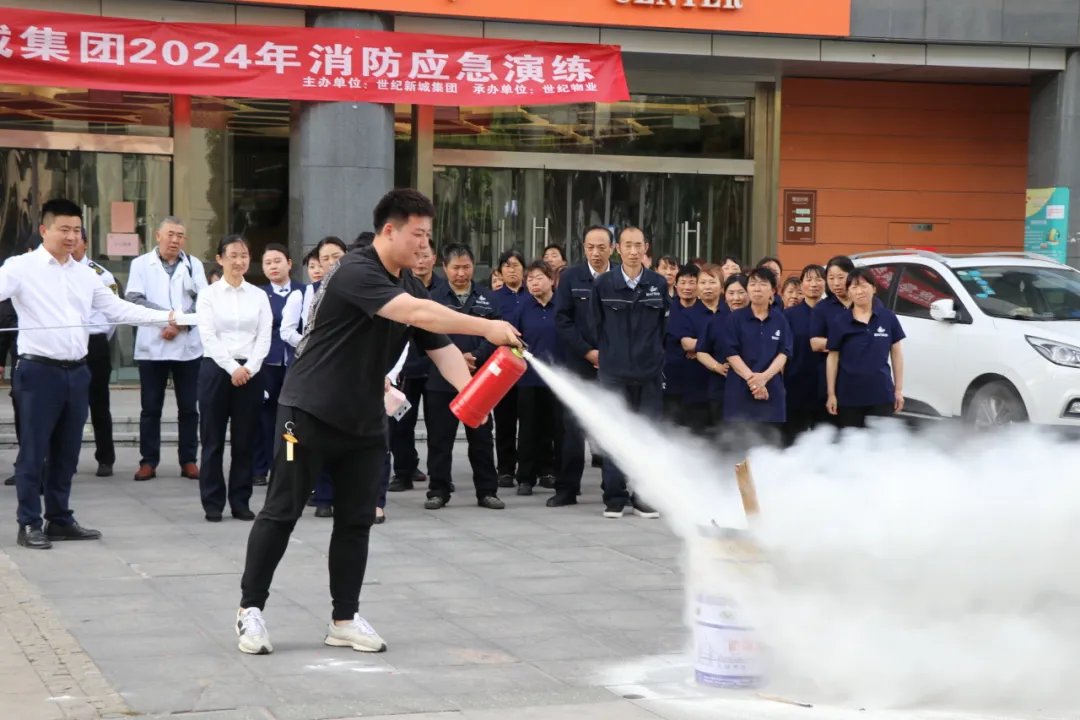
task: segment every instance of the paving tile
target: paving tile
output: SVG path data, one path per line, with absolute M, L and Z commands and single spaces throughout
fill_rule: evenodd
M 619 701 L 572 705 L 562 705 L 516 709 L 513 714 L 514 720 L 656 720 L 656 715 L 628 701 L 618 700 Z M 506 710 L 466 710 L 464 720 L 506 720 Z

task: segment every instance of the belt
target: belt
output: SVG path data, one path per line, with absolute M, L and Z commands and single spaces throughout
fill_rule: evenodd
M 64 369 L 74 369 L 86 365 L 86 357 L 75 360 L 60 360 L 43 356 L 28 354 L 19 355 L 19 360 L 27 360 Z

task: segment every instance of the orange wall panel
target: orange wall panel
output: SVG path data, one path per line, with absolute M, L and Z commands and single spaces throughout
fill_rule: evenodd
M 890 248 L 890 234 L 899 242 L 956 253 L 1022 249 L 1027 166 L 1029 88 L 786 78 L 782 88 L 779 189 L 817 190 L 816 245 L 784 244 L 782 215 L 777 249 L 786 269 L 793 272 L 811 262 L 825 262 L 830 256 Z M 911 232 L 910 224 L 933 224 L 933 232 Z

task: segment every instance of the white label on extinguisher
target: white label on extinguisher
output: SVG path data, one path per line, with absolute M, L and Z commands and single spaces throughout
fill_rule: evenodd
M 501 368 L 498 364 L 493 364 L 490 368 L 490 373 L 496 376 L 501 375 Z

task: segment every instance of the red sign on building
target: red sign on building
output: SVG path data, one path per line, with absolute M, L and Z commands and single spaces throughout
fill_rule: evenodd
M 461 106 L 611 102 L 629 99 L 619 48 L 612 46 L 529 42 L 330 29 L 149 22 L 92 16 L 4 9 L 0 24 L 0 82 L 109 90 L 131 90 L 176 94 L 324 101 L 350 101 Z

